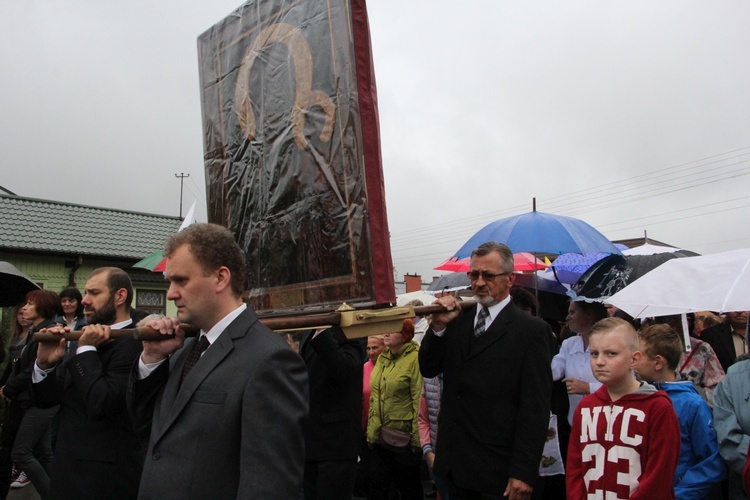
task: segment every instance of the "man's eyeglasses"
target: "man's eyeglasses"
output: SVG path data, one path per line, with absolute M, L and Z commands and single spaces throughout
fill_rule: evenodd
M 513 272 L 505 272 L 496 274 L 485 271 L 480 272 L 478 271 L 471 271 L 466 274 L 472 282 L 479 280 L 480 275 L 484 281 L 488 282 L 493 280 L 498 277 L 511 274 Z

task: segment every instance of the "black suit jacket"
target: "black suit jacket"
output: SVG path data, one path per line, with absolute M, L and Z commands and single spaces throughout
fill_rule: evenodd
M 260 323 L 254 311 L 248 307 L 229 325 L 206 351 L 182 383 L 180 379 L 187 357 L 197 339 L 188 339 L 182 349 L 176 352 L 144 380 L 131 376 L 128 395 L 128 407 L 140 432 L 152 427 L 139 493 L 140 499 L 262 499 L 297 500 L 301 486 L 304 461 L 304 430 L 308 408 L 307 374 L 302 360 L 281 337 Z
M 125 406 L 128 375 L 143 346 L 131 336 L 123 336 L 100 347 L 96 350 L 75 355 L 63 363 L 43 381 L 32 386 L 37 405 L 43 408 L 60 404 L 58 433 L 50 480 L 51 498 L 76 500 L 84 498 L 136 499 L 142 464 L 142 454 Z
M 726 374 L 728 368 L 735 362 L 737 355 L 734 346 L 732 328 L 730 323 L 726 322 L 708 328 L 703 330 L 699 338 L 703 341 L 707 342 L 714 350 Z
M 312 340 L 314 331 L 307 332 L 301 337 L 300 352 L 307 366 L 310 389 L 310 419 L 305 441 L 306 445 L 306 460 L 325 461 L 357 459 L 361 437 L 362 399 L 362 377 L 364 353 L 364 347 L 360 339 L 347 339 L 340 327 L 334 327 L 321 333 Z
M 546 322 L 523 313 L 510 302 L 477 340 L 472 336 L 476 306 L 463 311 L 447 328 L 443 336 L 438 338 L 430 328 L 423 340 L 419 355 L 420 366 L 423 377 L 433 377 L 442 372 L 444 385 L 436 446 L 435 472 L 451 478 L 459 487 L 500 495 L 506 487 L 509 476 L 534 486 L 548 429 L 552 382 L 551 367 L 551 331 Z

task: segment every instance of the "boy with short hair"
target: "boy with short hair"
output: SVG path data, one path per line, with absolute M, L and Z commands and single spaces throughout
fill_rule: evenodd
M 571 499 L 599 498 L 604 499 L 675 499 L 672 481 L 680 451 L 680 433 L 678 420 L 668 396 L 649 384 L 638 382 L 632 374 L 641 359 L 636 332 L 628 322 L 615 317 L 604 319 L 596 323 L 590 332 L 589 347 L 593 374 L 604 386 L 581 401 L 574 415 L 567 461 L 566 495 Z
M 665 391 L 672 401 L 680 424 L 681 436 L 681 450 L 677 467 L 674 476 L 675 495 L 678 499 L 695 500 L 707 498 L 714 484 L 721 482 L 726 477 L 726 468 L 719 453 L 716 431 L 713 426 L 713 418 L 711 410 L 690 381 L 682 380 L 677 370 L 682 351 L 682 340 L 676 330 L 666 324 L 658 324 L 641 329 L 638 333 L 642 357 L 635 371 L 640 379 L 653 383 L 659 389 Z

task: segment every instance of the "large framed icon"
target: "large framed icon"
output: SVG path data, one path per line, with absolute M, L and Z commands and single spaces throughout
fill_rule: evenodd
M 198 40 L 205 165 L 209 221 L 229 227 L 245 253 L 248 266 L 247 298 L 260 313 L 294 311 L 349 303 L 369 307 L 396 303 L 386 212 L 380 148 L 376 90 L 365 0 L 250 0 L 200 36 Z

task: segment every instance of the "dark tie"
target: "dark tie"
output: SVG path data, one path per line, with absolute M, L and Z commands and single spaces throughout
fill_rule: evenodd
M 180 382 L 182 383 L 188 374 L 196 364 L 200 358 L 202 353 L 209 347 L 210 343 L 205 335 L 201 335 L 199 341 L 196 342 L 193 347 L 189 354 L 185 364 Z
M 480 308 L 476 324 L 474 328 L 474 336 L 478 337 L 483 334 L 486 329 L 486 321 L 489 317 L 489 313 L 486 307 L 480 306 Z

